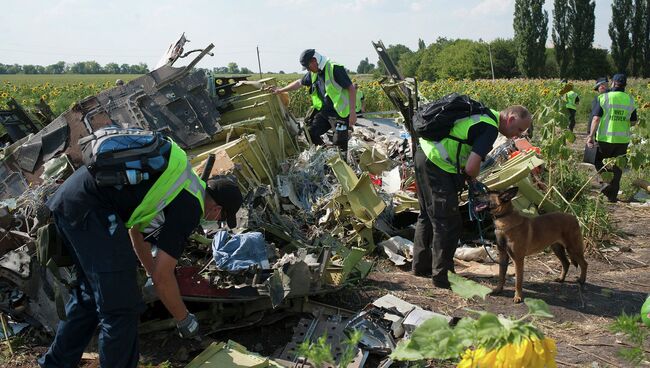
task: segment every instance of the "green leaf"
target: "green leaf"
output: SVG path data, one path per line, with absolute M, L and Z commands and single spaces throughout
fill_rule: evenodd
M 449 272 L 448 277 L 453 292 L 466 299 L 474 298 L 474 296 L 478 296 L 484 299 L 491 291 L 491 289 L 475 282 L 462 277 L 453 273 Z
M 576 138 L 575 134 L 569 130 L 565 130 L 564 134 L 564 138 L 570 143 L 574 143 Z
M 459 344 L 466 348 L 474 345 L 476 340 L 476 336 L 477 330 L 476 325 L 477 321 L 469 317 L 465 317 L 458 322 L 454 328 L 455 337 L 459 340 Z
M 425 359 L 421 352 L 417 349 L 410 347 L 410 340 L 401 340 L 391 354 L 390 357 L 395 360 L 416 361 Z
M 476 323 L 476 329 L 477 331 L 476 336 L 479 343 L 478 345 L 490 350 L 502 344 L 503 340 L 507 337 L 507 332 L 503 325 L 499 321 L 498 317 L 491 313 L 485 313 L 480 317 Z
M 539 299 L 529 298 L 524 298 L 524 302 L 528 307 L 529 315 L 538 317 L 549 318 L 553 318 L 553 317 L 547 304 L 543 300 Z
M 414 331 L 408 347 L 419 351 L 424 358 L 429 359 L 448 359 L 456 357 L 461 353 L 463 347 L 459 340 L 455 337 L 454 332 L 444 317 L 435 317 L 426 321 Z

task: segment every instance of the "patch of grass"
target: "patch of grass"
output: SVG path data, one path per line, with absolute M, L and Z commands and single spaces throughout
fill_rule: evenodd
M 633 366 L 640 366 L 647 358 L 645 351 L 644 345 L 650 333 L 647 328 L 642 325 L 640 315 L 636 314 L 628 315 L 624 312 L 610 325 L 610 330 L 615 333 L 622 333 L 630 344 L 632 347 L 619 349 L 619 355 Z

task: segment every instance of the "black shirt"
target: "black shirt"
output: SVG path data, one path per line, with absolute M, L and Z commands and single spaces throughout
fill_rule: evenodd
M 310 87 L 310 95 L 315 89 L 323 102 L 323 106 L 320 111 L 329 112 L 335 112 L 333 103 L 329 96 L 326 96 L 325 85 L 325 73 L 323 69 L 317 73 L 317 80 L 314 82 L 311 77 L 311 72 L 308 71 L 301 80 L 301 85 Z M 343 67 L 339 65 L 335 65 L 333 68 L 333 75 L 335 82 L 345 89 L 348 89 L 352 83 L 347 73 Z
M 604 113 L 603 109 L 602 108 L 598 99 L 598 95 L 593 103 L 592 101 L 592 108 L 591 117 L 593 121 L 593 116 L 597 116 L 602 117 Z M 635 109 L 632 113 L 630 117 L 630 121 L 637 121 L 638 117 L 637 116 L 637 110 Z M 624 88 L 616 87 L 609 91 L 616 91 L 625 92 Z
M 468 142 L 472 147 L 472 151 L 479 155 L 483 160 L 486 156 L 492 149 L 495 141 L 498 135 L 498 131 L 497 127 L 482 121 L 471 126 L 468 132 Z
M 119 218 L 125 223 L 153 185 L 157 177 L 153 177 L 136 185 L 125 185 L 120 188 L 112 187 L 101 187 L 96 185 L 94 178 L 85 166 L 80 168 L 64 182 L 54 195 L 47 201 L 47 207 L 74 228 L 83 225 L 86 216 L 92 211 L 102 209 L 116 212 Z M 189 191 L 183 190 L 163 210 L 165 221 L 161 230 L 157 247 L 178 260 L 184 249 L 187 238 L 198 225 L 201 217 L 201 210 L 199 201 Z

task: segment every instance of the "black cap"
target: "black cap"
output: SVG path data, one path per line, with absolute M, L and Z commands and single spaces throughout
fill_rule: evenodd
M 222 177 L 207 180 L 206 190 L 218 205 L 222 207 L 222 218 L 225 218 L 229 227 L 234 229 L 237 225 L 237 220 L 236 215 L 243 202 L 243 197 L 236 182 L 230 178 Z
M 606 77 L 603 77 L 596 80 L 596 84 L 594 86 L 594 91 L 597 91 L 600 86 L 607 83 L 608 81 Z
M 306 69 L 309 64 L 309 63 L 314 56 L 316 50 L 312 49 L 305 49 L 301 54 L 299 60 L 300 64 Z
M 612 81 L 624 85 L 626 85 L 627 79 L 625 74 L 619 73 L 620 74 L 616 74 L 612 77 Z

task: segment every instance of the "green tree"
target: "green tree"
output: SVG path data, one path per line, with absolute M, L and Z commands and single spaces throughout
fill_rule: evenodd
M 396 66 L 398 65 L 401 57 L 406 54 L 413 53 L 407 46 L 400 44 L 395 45 L 390 45 L 386 48 L 386 52 Z M 377 67 L 382 73 L 386 71 L 383 63 L 380 59 L 377 65 Z
M 366 58 L 360 61 L 359 65 L 356 70 L 357 73 L 362 74 L 368 74 L 372 73 L 375 68 L 374 64 L 370 63 L 368 57 L 366 57 Z
M 420 51 L 426 49 L 426 45 L 424 40 L 420 38 L 419 40 L 418 38 L 418 51 Z
M 554 44 L 555 56 L 559 70 L 559 76 L 563 78 L 567 77 L 569 67 L 570 59 L 569 43 L 572 29 L 572 23 L 569 11 L 569 7 L 566 0 L 554 0 L 553 20 L 552 39 Z
M 65 62 L 61 61 L 57 62 L 57 63 L 49 65 L 45 68 L 46 70 L 46 74 L 63 74 L 65 71 Z
M 650 42 L 647 38 L 644 39 L 645 32 L 646 12 L 646 8 L 648 5 L 646 0 L 634 0 L 633 13 L 631 29 L 631 43 L 632 75 L 637 76 L 641 76 L 641 67 L 643 64 L 643 50 L 646 43 Z M 650 60 L 645 61 L 650 63 Z
M 36 67 L 35 65 L 31 65 L 27 64 L 29 65 L 24 65 L 22 66 L 22 70 L 24 74 L 37 74 Z
M 608 50 L 604 49 L 592 48 L 588 51 L 587 58 L 589 62 L 586 66 L 585 74 L 588 75 L 595 77 L 603 77 L 612 74 L 611 66 L 608 59 Z
M 643 47 L 643 77 L 650 77 L 650 0 L 646 0 L 644 22 L 644 29 L 643 38 L 645 41 Z
M 233 74 L 238 74 L 240 71 L 238 66 L 237 63 L 233 62 L 231 62 L 227 64 L 228 73 Z
M 611 49 L 613 58 L 618 72 L 626 72 L 631 56 L 631 41 L 630 36 L 632 25 L 632 19 L 629 14 L 632 14 L 632 0 L 613 0 L 612 5 L 612 20 L 609 26 L 609 34 L 612 42 Z
M 577 78 L 590 78 L 591 76 L 585 73 L 586 65 L 589 65 L 588 55 L 593 43 L 595 26 L 595 2 L 592 0 L 569 0 L 569 10 L 571 22 L 573 28 L 570 34 L 570 47 L 573 63 L 573 76 Z
M 519 72 L 517 68 L 516 60 L 517 48 L 514 40 L 510 39 L 503 39 L 500 38 L 493 40 L 490 44 L 494 66 L 495 78 L 513 78 L 519 76 Z
M 246 67 L 242 67 L 240 71 L 241 74 L 253 74 L 253 73 L 250 69 Z
M 116 63 L 110 62 L 112 63 L 107 63 L 104 67 L 104 71 L 108 74 L 119 74 L 120 72 L 120 66 Z
M 545 61 L 545 47 L 548 31 L 548 13 L 542 9 L 544 0 L 515 0 L 515 8 L 513 24 L 515 40 L 517 48 L 517 64 L 520 71 L 525 77 L 535 77 L 540 76 L 543 70 Z
M 435 60 L 437 68 L 436 74 L 440 78 L 469 79 L 486 78 L 491 77 L 488 49 L 487 45 L 475 41 L 467 40 L 457 40 L 452 44 L 445 47 L 441 52 L 437 53 Z
M 417 70 L 421 63 L 422 58 L 426 50 L 426 48 L 413 53 L 408 53 L 401 56 L 398 67 L 402 74 L 406 77 L 412 77 L 416 76 Z

